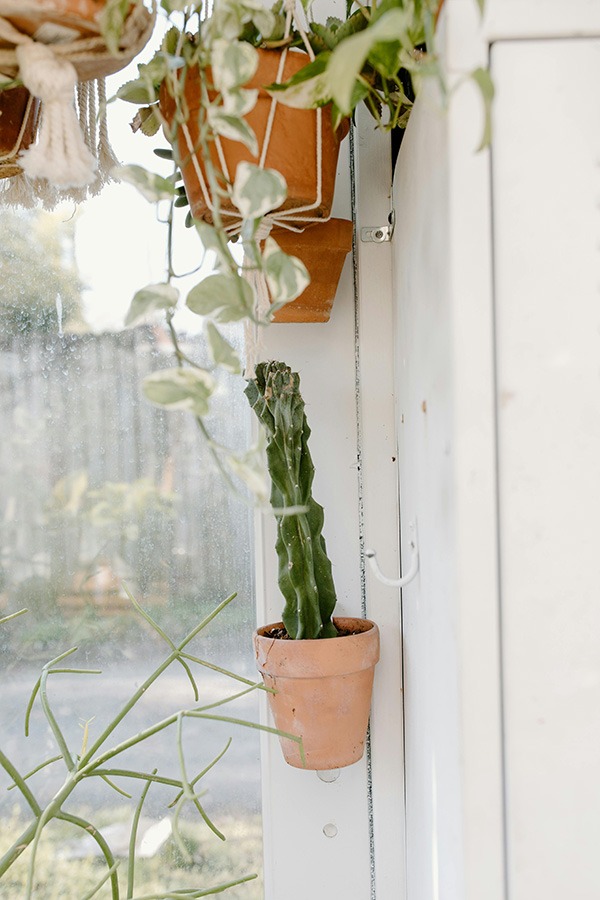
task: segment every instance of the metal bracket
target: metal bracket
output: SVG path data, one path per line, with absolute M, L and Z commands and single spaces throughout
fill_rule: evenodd
M 361 242 L 367 242 L 383 243 L 392 241 L 395 225 L 395 215 L 393 209 L 388 218 L 389 224 L 385 225 L 363 227 L 361 230 Z
M 413 533 L 410 541 L 411 553 L 411 558 L 410 565 L 406 574 L 397 579 L 391 579 L 382 574 L 376 559 L 376 551 L 369 549 L 365 550 L 365 556 L 368 560 L 375 576 L 379 581 L 388 586 L 399 588 L 407 586 L 417 576 L 419 569 L 419 555 L 416 522 L 411 522 L 408 529 Z

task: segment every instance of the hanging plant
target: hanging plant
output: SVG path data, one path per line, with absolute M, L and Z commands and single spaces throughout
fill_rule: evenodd
M 110 13 L 118 5 L 115 0 L 33 0 L 23 3 L 12 0 L 0 0 L 0 71 L 5 77 L 6 88 L 21 83 L 43 107 L 37 142 L 31 140 L 18 159 L 19 168 L 29 180 L 38 182 L 37 195 L 51 202 L 55 188 L 66 190 L 91 188 L 96 192 L 110 176 L 110 171 L 117 163 L 108 143 L 105 119 L 106 97 L 103 78 L 125 67 L 143 47 L 149 38 L 154 24 L 154 16 L 139 2 L 128 5 L 120 23 Z

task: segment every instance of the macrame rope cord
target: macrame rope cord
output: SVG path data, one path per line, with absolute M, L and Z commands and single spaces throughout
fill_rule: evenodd
M 21 78 L 25 87 L 42 101 L 42 116 L 37 143 L 25 151 L 18 160 L 28 178 L 44 178 L 61 188 L 83 187 L 94 180 L 97 162 L 87 146 L 78 120 L 73 101 L 77 75 L 75 68 L 69 61 L 57 59 L 51 49 L 45 45 L 34 41 L 19 44 L 16 50 Z
M 0 40 L 4 46 L 0 46 L 0 72 L 20 78 L 32 95 L 42 101 L 37 142 L 22 153 L 18 160 L 25 176 L 34 182 L 36 191 L 44 204 L 51 206 L 62 197 L 82 199 L 99 191 L 106 181 L 111 180 L 110 169 L 118 163 L 108 141 L 104 77 L 121 69 L 141 50 L 151 35 L 156 15 L 156 2 L 149 11 L 143 4 L 133 4 L 125 22 L 116 53 L 109 52 L 101 35 L 82 36 L 49 45 L 20 32 L 5 16 L 17 18 L 21 10 L 18 0 L 0 0 Z M 0 193 L 0 201 L 10 202 L 10 192 L 6 189 Z
M 322 203 L 323 189 L 323 111 L 319 107 L 315 111 L 316 126 L 315 163 L 316 180 L 314 201 L 304 205 L 268 214 L 277 226 L 286 230 L 301 233 L 308 224 L 329 221 L 331 213 L 327 217 L 310 215 L 314 210 L 318 210 Z M 197 150 L 187 125 L 184 121 L 177 127 L 181 128 L 188 156 L 199 184 L 204 204 L 210 212 L 214 212 L 214 204 L 208 184 L 197 154 Z M 265 166 L 278 105 L 277 97 L 271 97 L 265 132 L 259 154 L 258 165 L 263 169 Z M 224 220 L 231 220 L 225 227 L 225 232 L 232 236 L 240 233 L 243 219 L 241 213 L 234 208 L 220 208 L 221 215 Z M 216 134 L 214 143 L 221 171 L 230 184 L 231 179 L 220 137 Z M 286 14 L 285 37 L 290 37 L 295 0 L 286 0 Z M 296 21 L 296 26 L 306 47 L 311 62 L 315 57 L 305 30 Z M 287 46 L 281 53 L 276 79 L 276 83 L 281 83 L 288 51 Z

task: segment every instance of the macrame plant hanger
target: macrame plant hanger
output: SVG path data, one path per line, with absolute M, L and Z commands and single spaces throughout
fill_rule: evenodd
M 16 161 L 22 172 L 4 180 L 8 182 L 0 191 L 0 205 L 34 206 L 40 200 L 45 207 L 52 207 L 61 200 L 68 199 L 78 202 L 99 192 L 105 183 L 114 179 L 110 172 L 118 163 L 109 142 L 106 121 L 106 98 L 105 77 L 123 68 L 140 52 L 152 33 L 156 12 L 138 4 L 133 6 L 125 22 L 117 53 L 111 53 L 100 35 L 73 37 L 73 32 L 59 42 L 47 44 L 17 27 L 12 19 L 23 13 L 23 4 L 13 0 L 0 0 L 0 38 L 6 47 L 0 48 L 0 73 L 20 79 L 32 96 L 40 101 L 40 119 L 37 131 L 37 141 L 21 153 Z

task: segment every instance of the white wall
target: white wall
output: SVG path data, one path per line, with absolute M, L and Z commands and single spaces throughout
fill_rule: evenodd
M 403 591 L 405 681 L 407 897 L 411 900 L 596 900 L 600 895 L 600 645 L 599 564 L 600 512 L 600 337 L 598 177 L 600 154 L 600 115 L 595 95 L 600 69 L 600 27 L 598 3 L 489 2 L 483 27 L 477 22 L 473 3 L 448 0 L 442 25 L 442 42 L 452 79 L 484 61 L 490 46 L 497 94 L 492 152 L 475 153 L 481 116 L 475 91 L 464 82 L 453 95 L 445 116 L 433 91 L 424 94 L 411 120 L 397 168 L 394 201 L 399 224 L 394 241 L 401 514 L 404 536 L 409 520 L 418 521 L 421 564 L 419 579 Z
M 600 109 L 595 93 L 600 77 L 600 39 L 500 42 L 493 49 L 493 69 L 498 86 L 493 159 L 498 424 L 503 667 L 509 893 L 511 900 L 529 900 L 532 896 L 594 900 L 600 896 L 600 484 Z

